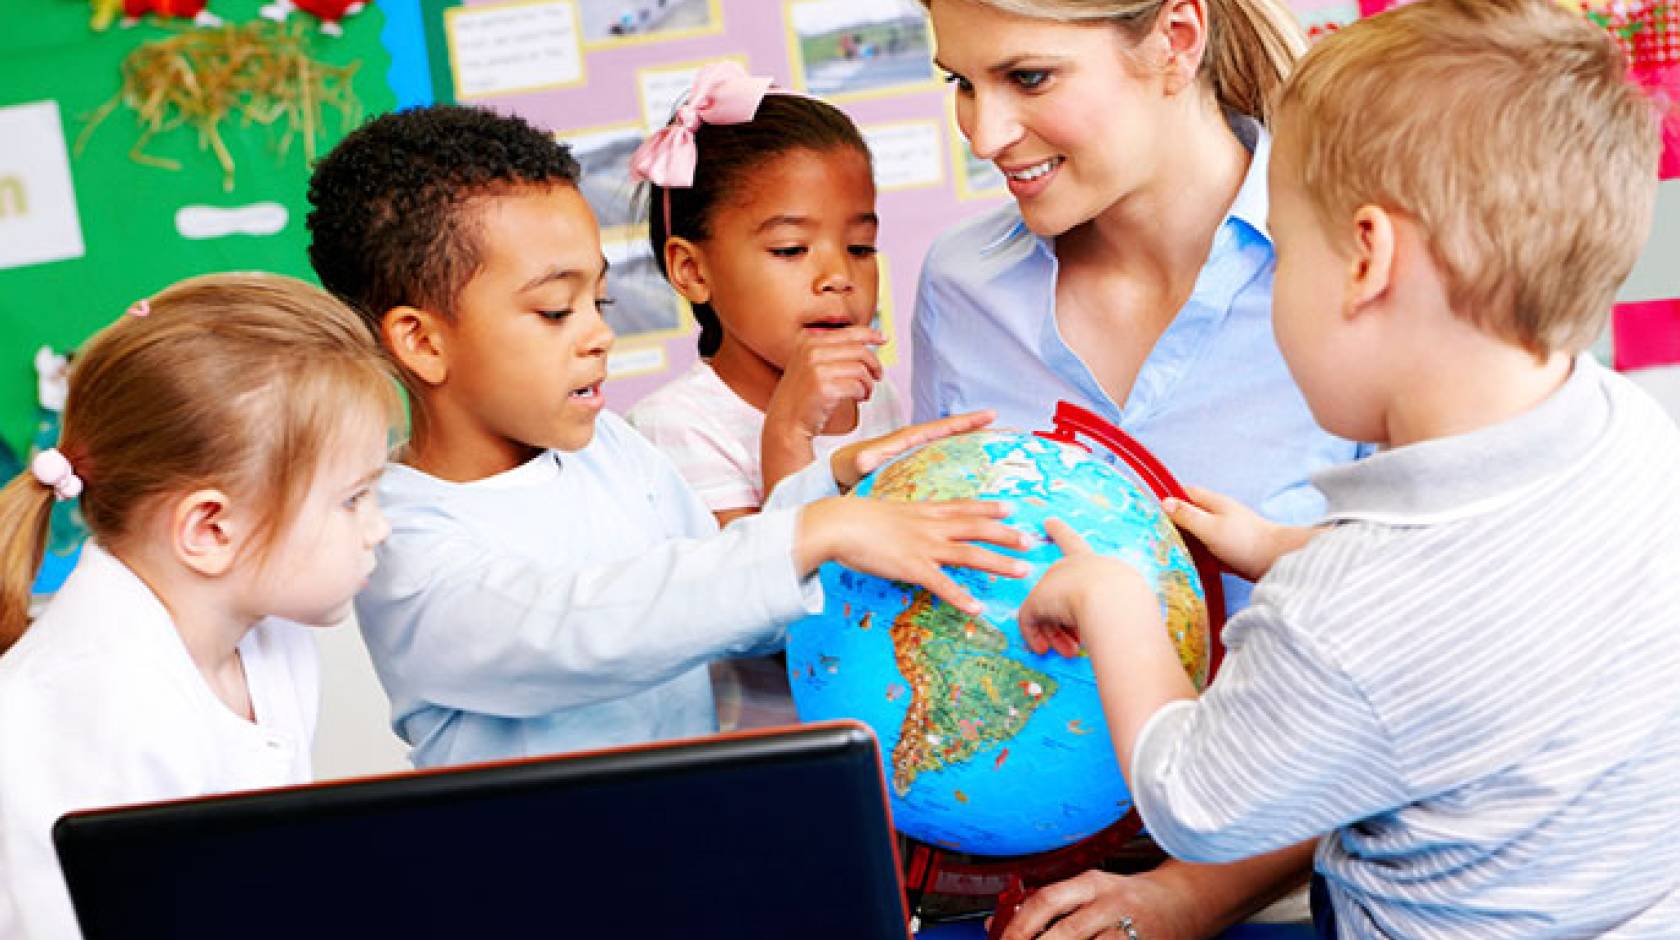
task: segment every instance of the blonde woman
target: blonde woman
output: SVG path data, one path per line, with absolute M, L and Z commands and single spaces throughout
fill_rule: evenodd
M 1278 523 L 1309 524 L 1323 512 L 1323 497 L 1307 482 L 1311 472 L 1359 457 L 1361 449 L 1318 428 L 1278 351 L 1271 330 L 1271 285 L 1275 256 L 1267 223 L 1268 105 L 1305 45 L 1298 26 L 1280 0 L 926 0 L 937 41 L 937 61 L 954 87 L 957 121 L 973 152 L 1002 171 L 1014 202 L 947 231 L 929 252 L 917 294 L 913 386 L 916 421 L 983 407 L 998 410 L 1000 425 L 1047 426 L 1057 400 L 1071 400 L 1116 423 L 1151 449 L 1182 481 L 1230 495 Z M 1306 878 L 1311 852 L 1306 845 L 1233 867 L 1172 863 L 1132 879 L 1096 872 L 1041 890 L 1018 912 L 1007 938 L 1205 937 L 1216 933 Z M 1224 587 L 1231 613 L 1246 605 L 1251 585 L 1229 576 Z

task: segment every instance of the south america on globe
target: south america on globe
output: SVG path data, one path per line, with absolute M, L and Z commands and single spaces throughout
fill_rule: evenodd
M 1038 579 L 1062 554 L 1045 536 L 1044 521 L 1061 518 L 1101 553 L 1125 559 L 1154 585 L 1166 627 L 1191 680 L 1201 689 L 1209 669 L 1209 621 L 1205 595 L 1190 552 L 1152 494 L 1123 471 L 1073 445 L 1011 431 L 989 430 L 943 439 L 901 457 L 865 478 L 853 492 L 861 496 L 900 501 L 975 499 L 1008 502 L 1010 523 L 1034 541 L 1020 556 L 1033 567 L 1027 578 L 1011 579 L 960 569 L 948 570 L 986 609 L 973 618 L 922 589 L 829 564 L 821 570 L 826 609 L 789 628 L 788 665 L 795 703 L 802 721 L 852 717 L 871 726 L 881 742 L 895 825 L 906 836 L 977 856 L 1020 856 L 1058 849 L 1103 830 L 1121 817 L 1132 802 L 1117 765 L 1089 660 L 1031 653 L 1019 635 L 1016 611 Z

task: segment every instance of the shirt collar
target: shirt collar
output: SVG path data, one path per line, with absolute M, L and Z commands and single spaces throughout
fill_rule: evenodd
M 1236 219 L 1246 224 L 1267 241 L 1271 242 L 1267 221 L 1269 204 L 1268 189 L 1268 171 L 1271 148 L 1271 137 L 1268 130 L 1255 119 L 1245 115 L 1229 115 L 1229 123 L 1234 133 L 1251 154 L 1250 164 L 1234 201 L 1227 214 L 1225 221 Z M 1013 223 L 999 235 L 979 249 L 982 255 L 989 254 L 1022 237 L 1033 237 L 1018 212 Z M 1048 250 L 1050 240 L 1040 238 L 1040 243 Z
M 85 542 L 77 559 L 76 572 L 85 572 L 84 576 L 102 595 L 115 601 L 115 606 L 123 610 L 131 622 L 145 622 L 148 630 L 160 625 L 173 636 L 173 622 L 163 602 L 133 570 L 103 547 L 95 538 Z
M 1530 411 L 1490 427 L 1460 435 L 1417 443 L 1320 471 L 1311 478 L 1328 499 L 1327 521 L 1363 520 L 1396 525 L 1426 525 L 1479 515 L 1506 506 L 1588 459 L 1610 420 L 1611 405 L 1604 387 L 1604 370 L 1588 353 L 1577 356 L 1570 376 L 1562 387 Z
M 1269 207 L 1268 171 L 1272 142 L 1269 132 L 1256 120 L 1247 116 L 1232 116 L 1231 127 L 1251 153 L 1250 163 L 1238 193 L 1227 215 L 1227 220 L 1235 219 L 1245 223 L 1269 243 L 1271 239 L 1267 222 Z
M 454 492 L 520 489 L 550 483 L 561 475 L 563 464 L 562 453 L 556 450 L 546 450 L 522 464 L 486 478 L 459 483 L 445 480 L 403 463 L 388 463 L 380 484 L 380 498 L 400 503 L 407 497 L 422 501 L 432 498 L 439 489 Z

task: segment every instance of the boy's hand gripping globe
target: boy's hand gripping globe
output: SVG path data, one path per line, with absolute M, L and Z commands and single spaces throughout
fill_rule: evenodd
M 1125 558 L 1151 579 L 1184 668 L 1200 689 L 1212 666 L 1209 606 L 1195 559 L 1149 489 L 1078 446 L 1024 433 L 985 430 L 936 442 L 901 457 L 862 480 L 855 493 L 890 500 L 991 499 L 1010 503 L 1010 523 L 1038 540 L 1024 555 L 1034 572 L 1019 581 L 964 570 L 952 573 L 986 608 L 974 619 L 919 589 L 829 564 L 822 571 L 826 610 L 790 628 L 787 663 L 800 719 L 856 718 L 870 725 L 880 739 L 896 827 L 915 840 L 979 856 L 1018 856 L 1061 849 L 1119 821 L 1132 804 L 1114 755 L 1089 660 L 1031 653 L 1020 637 L 1015 613 L 1038 578 L 1061 554 L 1043 533 L 1046 519 L 1063 519 L 1101 553 Z M 1165 473 L 1146 456 L 1143 476 Z

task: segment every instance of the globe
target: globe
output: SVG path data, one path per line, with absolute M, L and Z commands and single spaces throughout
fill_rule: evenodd
M 1030 652 L 1015 620 L 1020 605 L 1043 572 L 1062 554 L 1045 534 L 1044 521 L 1059 517 L 1101 553 L 1125 559 L 1145 574 L 1157 591 L 1164 622 L 1185 669 L 1199 689 L 1209 669 L 1209 622 L 1205 594 L 1190 552 L 1152 494 L 1124 472 L 1075 446 L 1024 433 L 989 430 L 945 439 L 906 454 L 860 481 L 856 494 L 890 500 L 976 499 L 1005 501 L 1012 508 L 1008 522 L 1034 539 L 1031 549 L 1016 554 L 1033 567 L 1028 578 L 1012 579 L 952 568 L 949 572 L 984 605 L 984 614 L 973 618 L 922 589 L 829 564 L 820 571 L 826 608 L 789 629 L 788 666 L 795 704 L 802 721 L 849 717 L 870 725 L 879 739 L 895 824 L 903 834 L 937 846 L 983 856 L 1019 856 L 1059 849 L 1113 825 L 1132 805 L 1114 754 L 1089 660 Z

